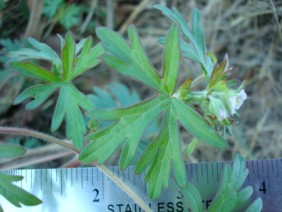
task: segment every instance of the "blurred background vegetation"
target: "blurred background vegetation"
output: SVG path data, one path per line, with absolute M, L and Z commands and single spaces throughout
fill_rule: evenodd
M 228 53 L 233 70 L 233 77 L 244 83 L 249 98 L 240 110 L 240 117 L 233 129 L 233 135 L 227 138 L 230 148 L 224 151 L 220 151 L 201 144 L 188 160 L 193 162 L 231 160 L 238 152 L 247 159 L 262 159 L 282 157 L 282 60 L 281 30 L 282 26 L 282 0 L 239 0 L 235 1 L 227 0 L 184 0 L 86 0 L 82 1 L 74 0 L 0 0 L 0 122 L 0 126 L 11 126 L 28 128 L 50 133 L 50 126 L 54 104 L 54 97 L 46 101 L 39 109 L 28 111 L 24 110 L 25 104 L 13 106 L 13 100 L 22 90 L 33 82 L 23 78 L 14 70 L 6 66 L 8 52 L 18 49 L 26 45 L 25 38 L 32 37 L 46 43 L 59 52 L 60 48 L 58 34 L 64 36 L 68 29 L 75 34 L 76 41 L 91 35 L 98 43 L 94 28 L 101 26 L 106 26 L 118 31 L 126 38 L 126 31 L 129 24 L 135 24 L 145 48 L 153 64 L 160 69 L 162 65 L 162 47 L 155 41 L 165 34 L 170 25 L 169 20 L 158 11 L 152 8 L 154 4 L 158 3 L 171 7 L 176 7 L 186 18 L 190 24 L 192 7 L 197 7 L 201 12 L 208 50 L 216 55 L 221 62 L 225 53 Z M 0 142 L 18 143 L 30 149 L 23 158 L 4 160 L 0 161 L 0 168 L 39 167 L 49 167 L 68 166 L 68 162 L 73 159 L 73 153 L 55 145 L 29 138 L 6 136 L 0 136 Z M 113 97 L 119 101 L 136 102 L 139 98 L 145 99 L 153 95 L 151 90 L 135 81 L 126 79 L 101 63 L 98 67 L 89 71 L 82 77 L 78 78 L 75 82 L 79 89 L 86 93 L 97 94 L 91 99 L 99 99 L 99 95 L 105 95 L 101 89 L 107 88 L 110 82 L 120 82 L 127 86 L 131 93 L 125 87 L 114 84 L 121 94 L 127 93 L 124 101 Z M 183 82 L 188 76 L 197 77 L 200 73 L 200 69 L 194 62 L 184 60 L 182 64 L 179 83 Z M 55 133 L 57 137 L 64 138 L 64 129 Z M 190 139 L 188 134 L 183 133 L 183 141 Z

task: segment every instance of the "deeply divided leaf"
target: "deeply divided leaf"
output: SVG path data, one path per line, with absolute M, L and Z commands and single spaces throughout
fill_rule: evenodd
M 149 146 L 147 150 L 142 157 L 136 167 L 138 173 L 148 166 L 149 164 L 150 166 L 144 180 L 148 182 L 148 189 L 149 193 L 152 198 L 157 198 L 160 194 L 163 188 L 166 188 L 168 185 L 170 177 L 170 165 L 172 161 L 175 178 L 178 184 L 182 187 L 186 185 L 187 181 L 186 177 L 186 173 L 183 161 L 181 155 L 180 140 L 179 136 L 178 127 L 175 117 L 175 110 L 172 105 L 166 111 L 163 124 L 162 129 L 160 133 L 153 143 Z M 152 159 L 144 166 L 143 160 L 146 161 L 147 157 Z M 152 151 L 154 151 L 154 155 L 152 155 Z
M 30 48 L 24 48 L 10 54 L 11 60 L 11 66 L 19 71 L 23 75 L 30 78 L 35 79 L 40 81 L 40 83 L 25 90 L 15 99 L 14 104 L 18 104 L 21 103 L 27 99 L 32 98 L 33 100 L 26 105 L 26 109 L 34 109 L 42 104 L 53 94 L 55 90 L 59 89 L 59 96 L 56 104 L 56 108 L 53 117 L 51 127 L 52 131 L 57 130 L 65 118 L 66 123 L 66 134 L 68 138 L 72 140 L 76 148 L 81 149 L 84 141 L 83 137 L 87 129 L 81 109 L 88 110 L 92 108 L 93 106 L 92 102 L 83 94 L 75 88 L 71 81 L 99 63 L 99 59 L 104 50 L 101 45 L 94 46 L 91 38 L 84 39 L 76 45 L 73 35 L 69 32 L 66 36 L 65 39 L 60 36 L 59 37 L 61 41 L 61 59 L 58 55 L 52 48 L 31 38 L 28 40 L 32 47 Z M 49 70 L 37 64 L 40 61 L 35 61 L 33 60 L 44 60 L 51 63 L 52 68 Z
M 21 207 L 22 203 L 23 205 L 32 206 L 37 205 L 42 203 L 43 202 L 33 195 L 27 192 L 21 188 L 13 184 L 13 182 L 19 181 L 23 179 L 21 176 L 18 176 L 8 175 L 0 173 L 0 195 L 1 195 L 14 205 L 18 207 Z
M 70 83 L 67 83 L 60 87 L 60 91 L 59 95 L 54 114 L 53 115 L 51 128 L 54 132 L 62 123 L 64 116 L 66 120 L 66 134 L 68 138 L 72 139 L 74 145 L 77 149 L 81 149 L 83 146 L 84 140 L 83 136 L 87 130 L 84 118 L 81 112 L 80 107 L 86 110 L 91 109 L 93 105 L 91 101 L 83 94 L 79 91 Z
M 110 125 L 86 136 L 90 143 L 83 149 L 79 157 L 81 161 L 86 163 L 94 161 L 98 163 L 103 163 L 118 150 L 122 149 L 119 161 L 119 165 L 123 169 L 132 163 L 138 145 L 146 128 L 154 121 L 159 118 L 162 118 L 162 123 L 160 131 L 158 135 L 151 143 L 140 158 L 136 166 L 136 173 L 147 171 L 145 179 L 148 184 L 148 190 L 151 197 L 156 198 L 160 195 L 161 191 L 168 186 L 170 176 L 171 168 L 179 186 L 184 188 L 187 184 L 187 179 L 181 149 L 181 140 L 179 136 L 179 122 L 194 136 L 199 140 L 207 144 L 220 148 L 225 148 L 227 144 L 209 125 L 195 110 L 174 97 L 174 93 L 177 81 L 180 58 L 179 37 L 178 28 L 172 25 L 166 37 L 163 64 L 163 77 L 161 78 L 150 63 L 143 49 L 135 28 L 131 26 L 128 31 L 129 44 L 116 33 L 106 28 L 99 28 L 97 31 L 98 36 L 101 40 L 105 51 L 104 59 L 106 63 L 124 75 L 129 76 L 153 88 L 159 94 L 151 99 L 126 108 L 118 109 L 102 109 L 96 108 L 92 111 L 88 113 L 89 117 L 101 121 L 111 121 Z
M 100 120 L 108 120 L 115 121 L 115 123 L 108 127 L 102 130 L 89 135 L 87 138 L 90 140 L 95 140 L 95 142 L 91 142 L 82 152 L 79 159 L 83 162 L 87 162 L 96 161 L 99 163 L 103 163 L 107 159 L 116 151 L 118 147 L 122 144 L 124 145 L 124 150 L 121 157 L 120 162 L 121 167 L 124 168 L 130 164 L 134 155 L 139 141 L 143 133 L 151 122 L 159 116 L 162 111 L 166 108 L 168 103 L 167 99 L 162 100 L 162 97 L 158 97 L 125 109 L 115 109 L 109 110 L 97 109 L 90 113 L 89 112 L 90 117 Z M 130 152 L 126 151 L 130 148 Z
M 26 109 L 30 110 L 33 109 L 37 108 L 39 106 L 56 90 L 59 86 L 59 84 L 53 83 L 54 84 L 50 84 L 44 85 L 42 84 L 34 86 L 28 88 L 18 95 L 14 101 L 14 104 L 18 104 L 29 98 L 33 98 L 33 100 L 26 105 Z
M 208 210 L 209 212 L 224 211 L 236 211 L 241 210 L 247 204 L 249 199 L 253 192 L 252 187 L 248 186 L 244 188 L 241 188 L 248 174 L 248 169 L 245 168 L 245 163 L 242 157 L 237 155 L 233 164 L 232 170 L 228 164 L 224 166 L 223 175 L 221 180 L 221 184 L 216 196 Z M 249 208 L 250 212 L 253 208 L 259 209 L 255 211 L 261 211 L 262 205 L 260 201 L 256 200 Z
M 126 41 L 121 38 L 121 36 L 109 29 L 105 28 L 97 28 L 97 34 L 101 41 L 104 48 L 107 49 L 107 53 L 104 56 L 104 61 L 110 66 L 124 75 L 131 77 L 147 85 L 160 92 L 163 90 L 160 87 L 160 79 L 154 68 L 150 63 L 148 58 L 145 53 L 143 48 L 140 43 L 138 35 L 135 28 L 132 25 L 128 30 L 128 35 L 131 42 L 131 46 L 128 45 Z

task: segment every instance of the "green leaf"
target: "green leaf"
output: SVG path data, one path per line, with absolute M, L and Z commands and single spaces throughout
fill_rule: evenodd
M 102 89 L 98 87 L 93 87 L 93 91 L 95 92 L 95 96 L 94 94 L 89 94 L 88 96 L 92 101 L 96 108 L 110 108 L 129 107 L 141 101 L 140 97 L 138 93 L 134 91 L 132 91 L 124 85 L 123 84 L 114 82 L 106 85 L 105 89 Z
M 185 187 L 180 187 L 182 193 L 183 193 L 185 200 L 188 204 L 188 205 L 192 212 L 193 211 L 201 212 L 205 211 L 203 207 L 202 199 L 200 194 L 197 189 L 192 183 L 188 182 L 187 183 Z
M 71 80 L 81 75 L 86 71 L 91 68 L 97 66 L 100 61 L 100 57 L 104 51 L 102 45 L 99 44 L 92 48 L 92 38 L 88 38 L 84 43 L 80 56 L 79 56 L 75 65 L 75 67 L 71 73 L 69 79 Z
M 247 209 L 246 212 L 258 212 L 262 211 L 262 207 L 263 205 L 262 200 L 261 198 L 257 198 Z
M 188 157 L 192 154 L 196 147 L 199 141 L 194 137 L 186 147 L 184 152 L 185 152 L 186 157 Z
M 80 109 L 80 107 L 86 110 L 90 110 L 93 106 L 92 102 L 83 94 L 76 89 L 71 83 L 66 83 L 60 87 L 60 92 L 52 120 L 51 130 L 55 132 L 62 123 L 64 116 L 66 120 L 66 134 L 68 138 L 72 139 L 74 146 L 78 149 L 82 149 L 84 141 L 83 135 L 86 133 L 87 129 L 85 121 Z
M 14 205 L 21 208 L 21 204 L 29 206 L 32 206 L 37 205 L 42 203 L 43 202 L 36 197 L 22 189 L 17 186 L 14 185 L 13 182 L 22 180 L 23 178 L 22 176 L 18 176 L 8 175 L 0 173 L 0 194 L 4 197 L 10 202 Z
M 9 63 L 17 61 L 30 60 L 30 59 L 35 60 L 35 59 L 40 60 L 45 60 L 54 63 L 57 67 L 61 69 L 61 61 L 59 56 L 52 48 L 45 44 L 38 41 L 33 38 L 28 38 L 28 42 L 31 46 L 33 48 L 23 48 L 16 51 L 12 51 L 8 54 L 10 58 L 11 59 L 7 62 Z
M 221 148 L 226 148 L 229 146 L 228 145 L 223 138 L 216 133 L 200 115 L 194 110 L 188 106 L 186 105 L 181 101 L 176 99 L 172 99 L 172 101 L 176 109 L 177 117 L 186 130 L 199 140 L 205 143 L 214 147 Z
M 161 80 L 156 72 L 154 67 L 150 64 L 149 60 L 145 53 L 143 48 L 140 43 L 138 35 L 135 28 L 132 25 L 128 30 L 128 35 L 131 42 L 131 48 L 127 45 L 126 41 L 121 38 L 117 33 L 109 29 L 105 28 L 98 28 L 96 31 L 97 35 L 100 39 L 104 48 L 107 49 L 107 54 L 104 55 L 104 60 L 107 64 L 121 73 L 125 75 L 133 78 L 144 83 L 160 92 L 163 90 L 159 85 Z M 113 39 L 116 42 L 112 42 Z M 133 73 L 132 70 L 136 70 Z
M 146 161 L 147 155 L 150 157 L 147 157 L 153 160 L 147 162 L 145 167 L 143 162 L 137 164 L 136 171 L 142 171 L 144 170 L 138 166 L 142 166 L 144 169 L 150 162 L 150 167 L 145 177 L 145 180 L 148 184 L 148 189 L 149 195 L 153 198 L 157 198 L 160 194 L 163 188 L 166 188 L 168 185 L 170 177 L 170 165 L 172 159 L 173 168 L 175 177 L 177 184 L 181 187 L 185 186 L 187 182 L 185 166 L 180 153 L 181 152 L 179 135 L 177 122 L 175 118 L 175 110 L 172 105 L 166 112 L 164 119 L 163 127 L 160 133 L 156 139 L 151 145 L 155 145 L 156 142 L 158 146 L 154 146 L 153 148 L 148 147 L 148 154 L 146 151 L 139 162 L 143 160 L 142 159 Z M 155 150 L 153 157 L 151 158 L 152 153 L 151 149 L 157 149 L 157 151 Z
M 8 68 L 4 70 L 0 70 L 0 116 L 4 114 L 12 107 L 14 98 L 20 93 L 20 91 L 23 86 L 24 82 L 24 78 L 16 74 L 16 71 L 10 68 Z
M 66 132 L 67 138 L 72 139 L 75 147 L 81 149 L 84 142 L 84 135 L 87 130 L 84 118 L 81 109 L 88 110 L 94 106 L 90 100 L 83 94 L 75 88 L 75 86 L 70 82 L 84 73 L 89 69 L 95 67 L 99 62 L 99 56 L 103 53 L 103 49 L 101 45 L 93 46 L 92 38 L 83 39 L 77 44 L 75 43 L 73 35 L 69 31 L 64 39 L 60 35 L 59 37 L 61 41 L 61 59 L 58 55 L 52 48 L 31 38 L 29 40 L 32 47 L 30 48 L 24 48 L 9 55 L 19 57 L 18 61 L 10 63 L 12 67 L 18 69 L 20 73 L 27 77 L 42 81 L 40 83 L 30 87 L 25 90 L 15 99 L 14 104 L 18 104 L 29 98 L 34 99 L 26 105 L 26 109 L 34 109 L 38 107 L 42 104 L 53 94 L 56 89 L 59 89 L 59 95 L 56 106 L 51 125 L 51 130 L 54 131 L 58 129 L 65 117 L 66 125 Z M 50 71 L 36 64 L 38 59 L 51 62 L 52 67 Z M 24 60 L 30 60 L 27 62 Z
M 248 186 L 242 189 L 241 188 L 248 174 L 248 169 L 245 169 L 245 163 L 243 158 L 238 155 L 237 154 L 234 162 L 232 170 L 228 164 L 224 166 L 223 175 L 221 180 L 221 184 L 216 196 L 208 210 L 209 212 L 224 211 L 228 212 L 229 211 L 237 211 L 245 206 L 253 192 L 252 187 Z M 259 208 L 261 205 L 259 199 L 251 206 L 250 211 L 254 208 Z
M 201 24 L 201 18 L 200 13 L 198 9 L 194 8 L 192 12 L 192 32 L 193 32 L 196 45 L 194 46 L 197 46 L 196 50 L 197 50 L 199 55 L 203 56 L 202 53 L 204 53 L 206 49 L 204 33 Z
M 27 77 L 50 83 L 53 82 L 58 82 L 62 80 L 54 74 L 43 68 L 30 62 L 12 62 L 10 66 L 16 69 L 23 75 Z
M 59 18 L 59 23 L 63 26 L 68 30 L 72 28 L 74 26 L 78 26 L 81 21 L 82 7 L 77 5 L 78 4 L 65 4 L 64 7 L 60 8 L 57 15 Z
M 119 166 L 123 169 L 132 163 L 138 144 L 142 138 L 145 130 L 157 119 L 162 118 L 163 122 L 159 134 L 148 146 L 136 165 L 136 174 L 147 170 L 145 179 L 147 183 L 149 193 L 152 198 L 157 198 L 160 194 L 163 188 L 168 186 L 171 168 L 172 167 L 178 185 L 184 188 L 187 184 L 187 178 L 181 151 L 181 141 L 179 135 L 178 120 L 195 137 L 209 145 L 221 148 L 225 148 L 227 145 L 224 140 L 219 136 L 197 112 L 179 100 L 175 98 L 173 94 L 178 76 L 178 71 L 180 52 L 178 30 L 174 25 L 167 34 L 165 44 L 163 79 L 158 76 L 154 68 L 149 62 L 140 43 L 136 30 L 132 26 L 128 30 L 130 45 L 117 34 L 110 30 L 103 28 L 99 28 L 97 32 L 98 36 L 102 41 L 105 52 L 104 58 L 107 64 L 118 70 L 122 74 L 129 76 L 148 85 L 156 90 L 159 94 L 151 99 L 126 108 L 118 109 L 106 109 L 96 108 L 92 111 L 88 112 L 88 116 L 99 121 L 112 121 L 108 127 L 100 129 L 87 136 L 89 143 L 81 152 L 79 159 L 85 163 L 95 161 L 100 164 L 105 162 L 108 158 L 118 150 L 123 149 L 119 159 Z M 112 42 L 113 39 L 118 42 Z
M 30 110 L 33 109 L 34 109 L 41 105 L 59 86 L 59 84 L 57 84 L 53 83 L 55 84 L 43 85 L 38 85 L 30 87 L 25 90 L 19 95 L 17 97 L 14 101 L 14 105 L 19 104 L 25 100 L 29 98 L 34 98 L 34 100 L 33 100 L 26 105 L 26 109 Z
M 64 0 L 55 0 L 51 1 L 47 0 L 44 0 L 43 10 L 42 13 L 46 16 L 50 18 L 52 18 L 57 12 L 60 6 L 62 6 L 64 4 Z
M 174 93 L 178 75 L 179 64 L 180 58 L 179 35 L 178 31 L 174 25 L 169 31 L 167 35 L 167 36 L 164 53 L 164 80 L 167 86 L 168 86 L 168 90 L 170 95 Z
M 210 57 L 206 55 L 206 50 L 204 33 L 203 29 L 201 25 L 201 18 L 200 13 L 198 9 L 194 8 L 192 12 L 192 30 L 188 25 L 182 15 L 178 12 L 176 8 L 174 8 L 171 10 L 161 5 L 155 5 L 154 8 L 158 9 L 165 15 L 175 23 L 177 24 L 182 33 L 181 45 L 181 49 L 183 52 L 184 57 L 194 60 L 200 63 L 202 67 L 205 74 L 210 78 L 214 65 L 213 61 Z
M 73 68 L 74 59 L 75 53 L 75 43 L 73 35 L 69 32 L 68 32 L 66 36 L 64 46 L 62 50 L 62 62 L 64 73 L 64 79 L 69 79 L 69 76 Z
M 93 91 L 96 93 L 87 96 L 93 101 L 95 107 L 103 109 L 108 108 L 114 109 L 112 108 L 128 107 L 138 103 L 141 100 L 139 94 L 136 92 L 131 90 L 123 84 L 114 82 L 106 85 L 107 86 L 103 89 L 94 86 Z M 138 145 L 132 164 L 136 164 L 138 160 L 145 150 L 149 143 L 155 136 L 159 131 L 159 120 L 157 119 L 156 121 L 149 125 L 142 136 L 142 138 Z M 98 129 L 102 129 L 108 126 L 113 122 L 107 121 L 90 119 L 88 125 L 90 129 L 94 131 Z
M 1 52 L 0 58 L 0 62 L 4 64 L 7 63 L 8 59 L 7 54 L 10 52 L 18 50 L 22 47 L 22 43 L 26 42 L 25 41 L 25 38 L 21 38 L 21 40 L 15 39 L 6 38 L 4 39 L 0 39 L 0 43 L 2 47 Z
M 8 158 L 19 157 L 24 155 L 26 151 L 26 149 L 21 146 L 17 145 L 9 144 L 1 144 L 0 142 L 0 158 Z
M 124 149 L 120 161 L 120 166 L 123 168 L 127 167 L 131 162 L 136 150 L 139 141 L 143 133 L 148 126 L 162 111 L 166 107 L 168 103 L 168 99 L 162 99 L 162 97 L 159 97 L 133 106 L 126 109 L 117 109 L 107 110 L 99 109 L 95 110 L 89 114 L 91 118 L 116 121 L 116 123 L 100 131 L 91 134 L 87 136 L 87 140 L 96 140 L 95 142 L 91 142 L 80 154 L 80 160 L 85 163 L 95 161 L 102 163 L 111 156 L 112 153 L 122 144 L 124 144 Z M 142 113 L 143 111 L 147 111 L 147 113 Z

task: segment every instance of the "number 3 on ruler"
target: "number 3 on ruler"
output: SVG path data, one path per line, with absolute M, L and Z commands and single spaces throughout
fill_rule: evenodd
M 98 189 L 94 189 L 91 191 L 95 193 L 95 196 L 93 200 L 91 201 L 94 202 L 98 202 L 101 200 L 98 198 L 99 194 L 99 190 Z

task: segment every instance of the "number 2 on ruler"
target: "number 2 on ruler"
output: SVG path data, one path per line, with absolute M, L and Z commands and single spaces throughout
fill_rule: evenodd
M 91 201 L 94 202 L 98 202 L 101 200 L 98 198 L 99 194 L 99 190 L 98 189 L 94 189 L 91 191 L 95 193 L 95 196 L 93 200 Z

